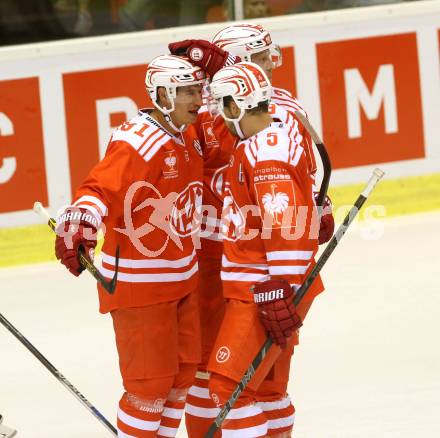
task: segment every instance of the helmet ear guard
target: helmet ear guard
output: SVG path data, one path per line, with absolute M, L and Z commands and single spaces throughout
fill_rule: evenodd
M 270 48 L 270 53 L 274 68 L 280 67 L 282 65 L 283 61 L 282 52 L 281 47 L 277 44 L 272 44 Z
M 257 64 L 242 62 L 222 69 L 215 74 L 210 85 L 210 93 L 215 102 L 217 112 L 220 112 L 225 120 L 233 122 L 241 138 L 244 138 L 239 123 L 247 110 L 258 107 L 261 102 L 269 102 L 272 92 L 272 87 L 265 73 Z M 228 116 L 225 112 L 225 106 L 224 97 L 230 96 L 240 110 L 240 114 L 234 118 Z
M 218 32 L 214 37 L 212 41 L 214 44 L 233 55 L 240 57 L 242 61 L 248 62 L 252 62 L 251 56 L 266 50 L 270 50 L 272 59 L 274 63 L 274 68 L 281 66 L 282 64 L 281 50 L 279 46 L 273 43 L 269 32 L 260 25 L 256 25 L 245 23 L 239 23 L 227 27 Z

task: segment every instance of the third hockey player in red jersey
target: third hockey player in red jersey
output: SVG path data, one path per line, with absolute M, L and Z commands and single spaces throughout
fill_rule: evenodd
M 211 372 L 209 391 L 212 400 L 220 406 L 226 402 L 268 334 L 278 346 L 273 347 L 226 419 L 222 429 L 227 434 L 234 433 L 243 438 L 252 438 L 272 435 L 287 437 L 291 434 L 294 410 L 286 394 L 290 358 L 296 339 L 295 332 L 301 325 L 314 297 L 323 290 L 322 281 L 317 277 L 315 284 L 298 308 L 293 305 L 293 290 L 297 289 L 314 265 L 314 256 L 318 247 L 317 230 L 319 225 L 308 161 L 302 145 L 297 123 L 287 124 L 272 117 L 269 111 L 269 102 L 272 90 L 267 76 L 256 64 L 240 63 L 220 70 L 213 78 L 211 89 L 229 129 L 243 139 L 235 148 L 226 174 L 222 223 L 224 239 L 221 276 L 223 284 L 223 293 L 227 301 L 225 315 L 207 368 Z
M 204 229 L 201 236 L 202 258 L 200 264 L 200 295 L 202 338 L 202 363 L 194 386 L 190 391 L 186 408 L 186 422 L 190 438 L 197 438 L 203 436 L 202 431 L 215 415 L 215 406 L 205 396 L 209 376 L 204 371 L 209 356 L 223 316 L 225 303 L 222 293 L 220 274 L 222 247 L 222 237 L 220 231 L 220 215 L 223 201 L 222 196 L 226 170 L 239 137 L 230 133 L 221 116 L 211 114 L 206 106 L 202 108 L 196 125 L 202 142 L 204 165 L 204 205 L 208 207 L 204 220 Z M 245 23 L 228 26 L 217 33 L 211 42 L 200 40 L 188 40 L 170 45 L 170 50 L 176 52 L 184 50 L 194 63 L 204 68 L 212 75 L 221 67 L 241 60 L 254 62 L 260 66 L 271 81 L 273 69 L 282 64 L 281 51 L 272 41 L 269 32 L 259 25 Z M 303 107 L 288 91 L 278 88 L 272 87 L 269 110 L 274 117 L 290 125 L 296 124 L 297 139 L 303 147 L 308 167 L 308 179 L 315 181 L 316 165 L 310 136 L 295 115 L 297 110 L 305 114 Z M 270 417 L 274 419 L 271 424 L 275 425 L 275 417 L 285 424 L 288 416 L 292 425 L 290 400 L 286 397 L 276 403 L 266 404 L 265 409 Z M 333 218 L 329 210 L 321 222 L 320 239 L 322 243 L 328 240 L 333 232 Z M 283 367 L 289 367 L 291 355 L 289 352 L 283 352 L 284 360 Z M 277 427 L 272 427 L 269 434 L 277 434 Z

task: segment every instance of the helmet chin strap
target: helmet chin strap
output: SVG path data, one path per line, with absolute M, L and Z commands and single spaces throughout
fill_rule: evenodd
M 173 122 L 170 115 L 170 112 L 166 112 L 162 111 L 164 115 L 164 117 L 166 121 L 171 127 L 173 129 L 178 132 L 182 133 L 186 128 L 186 125 L 184 124 L 180 126 L 180 128 L 177 127 Z
M 246 138 L 241 129 L 240 125 L 240 121 L 238 120 L 232 120 L 233 124 L 238 135 L 242 140 Z
M 243 117 L 246 111 L 242 108 L 240 108 L 240 113 L 238 117 L 236 118 L 231 118 L 225 115 L 224 110 L 224 108 L 221 108 L 221 113 L 224 119 L 230 122 L 232 122 L 235 129 L 238 135 L 242 140 L 246 139 L 246 138 L 241 128 L 240 123 L 240 122 Z
M 156 101 L 152 99 L 153 105 L 163 114 L 166 121 L 172 129 L 176 131 L 181 133 L 186 129 L 186 125 L 184 124 L 179 127 L 181 128 L 178 127 L 174 124 L 170 115 L 175 109 L 174 98 L 169 93 L 167 88 L 166 90 L 167 96 L 168 98 L 171 102 L 171 107 L 172 108 L 168 109 L 165 107 L 161 107 Z

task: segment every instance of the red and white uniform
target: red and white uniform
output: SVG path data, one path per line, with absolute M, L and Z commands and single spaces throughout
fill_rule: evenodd
M 118 284 L 114 295 L 109 294 L 99 285 L 100 307 L 101 312 L 107 312 L 118 308 L 143 306 L 181 298 L 196 287 L 198 266 L 192 236 L 195 231 L 193 221 L 195 210 L 202 201 L 202 159 L 200 155 L 200 144 L 194 127 L 190 126 L 180 138 L 173 137 L 167 132 L 145 112 L 140 112 L 138 116 L 125 123 L 114 131 L 104 159 L 93 168 L 88 177 L 76 192 L 73 205 L 88 209 L 105 227 L 105 240 L 102 252 L 102 273 L 109 278 L 113 278 L 116 246 L 120 248 Z
M 279 277 L 287 279 L 291 285 L 298 288 L 304 281 L 306 272 L 312 269 L 314 262 L 313 258 L 318 248 L 317 240 L 311 237 L 317 235 L 315 228 L 319 227 L 319 223 L 305 151 L 302 145 L 297 123 L 289 125 L 283 122 L 273 122 L 271 126 L 251 138 L 239 143 L 227 172 L 223 210 L 223 252 L 221 277 L 223 282 L 223 297 L 253 302 L 253 296 L 250 291 L 251 286 L 270 277 L 275 278 Z M 322 289 L 322 285 L 313 289 L 319 293 Z M 314 285 L 320 284 L 319 276 Z M 292 216 L 288 221 L 287 215 Z
M 197 365 L 200 361 L 200 332 L 197 288 L 198 280 L 198 263 L 192 235 L 199 230 L 193 218 L 202 201 L 202 160 L 199 139 L 192 125 L 179 137 L 173 137 L 144 110 L 114 131 L 105 156 L 93 169 L 76 193 L 74 205 L 89 210 L 105 228 L 105 240 L 102 253 L 102 272 L 106 278 L 112 278 L 115 270 L 115 250 L 120 247 L 119 274 L 115 292 L 111 296 L 98 284 L 101 312 L 111 312 L 119 357 L 119 363 L 125 391 L 119 403 L 117 427 L 120 437 L 171 437 L 176 436 L 188 389 L 193 383 Z
M 203 218 L 201 238 L 201 257 L 199 258 L 200 280 L 200 297 L 202 353 L 202 363 L 201 370 L 205 367 L 210 355 L 222 321 L 225 309 L 225 302 L 220 274 L 222 267 L 223 241 L 221 229 L 221 217 L 226 171 L 239 139 L 231 134 L 221 116 L 212 117 L 205 106 L 200 112 L 196 126 L 202 143 L 204 167 L 203 182 L 204 186 L 203 205 L 210 207 Z M 301 143 L 307 163 L 308 172 L 307 179 L 315 183 L 316 164 L 310 135 L 293 113 L 298 110 L 306 114 L 302 106 L 288 91 L 274 87 L 269 108 L 272 117 L 288 125 L 296 125 L 297 141 Z M 203 436 L 203 431 L 217 414 L 207 392 L 208 378 L 207 373 L 199 372 L 195 384 L 188 394 L 186 410 L 186 424 L 190 438 L 198 438 Z M 293 407 L 287 396 L 280 401 L 267 403 L 264 410 L 269 418 L 276 415 L 280 418 L 288 419 L 278 422 L 288 426 L 293 424 Z M 277 366 L 282 370 L 288 370 L 293 348 L 283 352 Z M 279 384 L 264 382 L 262 387 L 268 395 L 275 390 L 282 394 L 285 389 L 279 388 Z M 274 420 L 272 428 L 276 434 L 281 431 Z M 284 386 L 287 386 L 288 372 L 284 377 Z M 293 343 L 298 343 L 297 338 L 295 334 Z M 280 373 L 275 369 L 278 378 Z
M 273 122 L 270 126 L 248 139 L 240 142 L 235 150 L 226 176 L 223 212 L 223 251 L 222 268 L 223 296 L 228 299 L 225 315 L 208 364 L 208 369 L 211 373 L 209 388 L 211 394 L 216 394 L 222 405 L 226 402 L 234 386 L 240 379 L 265 340 L 267 334 L 259 321 L 251 290 L 251 285 L 269 278 L 285 277 L 294 287 L 299 287 L 314 265 L 314 256 L 318 248 L 315 227 L 320 227 L 313 195 L 313 187 L 305 151 L 301 144 L 302 139 L 296 122 L 290 125 L 282 122 Z M 269 435 L 289 431 L 293 423 L 293 407 L 288 398 L 274 397 L 281 391 L 285 391 L 289 367 L 280 366 L 280 361 L 286 364 L 286 358 L 278 347 L 273 346 L 225 421 L 223 428 L 224 433 L 234 433 L 243 438 Z M 324 289 L 319 276 L 298 308 L 299 315 L 303 318 L 313 298 Z M 268 412 L 286 409 L 284 421 L 280 421 L 279 411 L 273 422 Z M 295 341 L 292 337 L 287 349 L 291 353 Z M 274 369 L 276 378 L 270 373 Z
M 212 117 L 205 106 L 199 115 L 196 126 L 202 143 L 204 166 L 203 177 L 204 187 L 203 204 L 214 207 L 217 216 L 206 215 L 204 227 L 206 231 L 202 233 L 202 246 L 205 257 L 212 258 L 221 256 L 222 248 L 221 244 L 209 242 L 218 242 L 222 240 L 221 234 L 219 229 L 221 208 L 223 203 L 222 193 L 224 180 L 224 173 L 234 149 L 239 139 L 230 133 L 221 116 Z M 300 121 L 294 114 L 298 109 L 303 115 L 307 115 L 300 102 L 287 91 L 274 86 L 269 107 L 269 111 L 273 118 L 290 125 L 295 121 L 298 125 L 298 131 L 302 138 L 301 144 L 304 149 L 309 169 L 309 177 L 314 183 L 317 168 L 314 154 L 312 141 L 310 135 Z
M 299 101 L 291 95 L 291 93 L 284 89 L 273 87 L 273 90 L 271 98 L 270 110 L 272 113 L 272 105 L 275 104 L 290 113 L 298 123 L 298 130 L 302 137 L 302 147 L 304 148 L 308 165 L 309 174 L 313 181 L 315 181 L 317 167 L 314 153 L 312 140 L 310 135 L 298 117 L 294 114 L 297 110 L 307 117 L 307 114 Z

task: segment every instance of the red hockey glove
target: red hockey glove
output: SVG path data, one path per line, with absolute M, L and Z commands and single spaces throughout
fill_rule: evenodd
M 96 218 L 87 210 L 83 208 L 68 207 L 60 217 L 56 231 L 57 235 L 55 243 L 55 252 L 56 256 L 67 268 L 73 275 L 78 276 L 84 269 L 79 262 L 78 251 L 82 250 L 93 262 L 94 250 L 96 246 L 97 222 Z
M 171 54 L 180 56 L 185 55 L 188 57 L 193 64 L 201 68 L 212 77 L 218 70 L 227 65 L 231 65 L 240 61 L 240 57 L 230 57 L 228 52 L 218 47 L 214 44 L 205 40 L 185 40 L 177 42 L 171 43 L 168 46 Z
M 282 348 L 286 347 L 288 338 L 292 335 L 295 330 L 302 326 L 302 322 L 300 318 L 297 314 L 293 300 L 294 293 L 289 283 L 283 279 L 275 279 L 255 284 L 253 288 L 254 300 L 258 307 L 258 313 L 261 321 L 264 327 L 273 341 Z
M 318 240 L 318 244 L 323 244 L 327 242 L 332 238 L 335 228 L 335 224 L 333 215 L 332 210 L 332 203 L 329 197 L 327 195 L 324 200 L 322 214 L 320 220 L 320 226 Z M 316 201 L 319 194 L 318 191 L 315 195 L 315 199 Z

